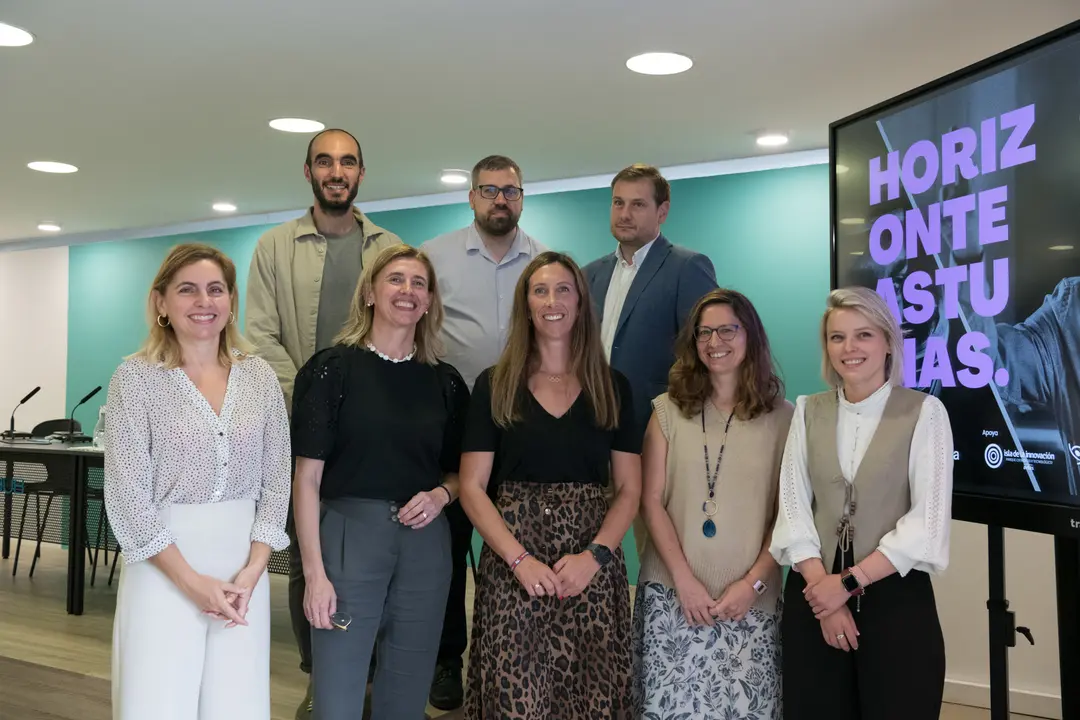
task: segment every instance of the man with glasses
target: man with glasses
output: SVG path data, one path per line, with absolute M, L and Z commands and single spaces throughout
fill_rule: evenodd
M 702 296 L 717 286 L 713 264 L 708 256 L 673 244 L 661 233 L 660 227 L 666 221 L 670 205 L 670 184 L 654 166 L 635 164 L 622 170 L 613 178 L 610 226 L 617 243 L 615 251 L 588 264 L 584 270 L 601 324 L 601 338 L 611 365 L 625 375 L 631 384 L 637 428 L 643 437 L 650 416 L 652 399 L 667 391 L 669 369 L 673 366 L 675 339 L 693 307 Z M 646 529 L 640 517 L 633 521 L 638 554 L 642 552 Z
M 342 129 L 327 129 L 314 136 L 309 144 L 304 165 L 304 177 L 311 185 L 315 202 L 304 216 L 268 230 L 258 241 L 250 266 L 246 307 L 246 336 L 256 347 L 257 353 L 274 367 L 291 416 L 293 384 L 297 372 L 315 352 L 330 346 L 347 318 L 354 293 L 363 268 L 388 246 L 403 243 L 398 236 L 376 225 L 353 205 L 365 172 L 359 141 Z M 301 657 L 301 670 L 311 675 L 311 629 L 303 610 L 306 583 L 290 505 L 288 528 L 290 539 L 289 609 Z M 299 720 L 310 717 L 312 688 L 309 681 L 307 695 L 295 714 Z
M 457 369 L 471 389 L 479 373 L 496 363 L 505 345 L 516 284 L 527 263 L 548 249 L 526 234 L 518 225 L 523 205 L 522 171 L 511 158 L 494 154 L 478 162 L 472 170 L 469 201 L 475 217 L 471 225 L 426 241 L 421 248 L 433 262 L 444 306 L 443 340 L 447 350 L 445 361 Z M 441 710 L 454 710 L 463 704 L 462 657 L 467 647 L 465 598 L 468 551 L 474 530 L 458 502 L 445 509 L 452 531 L 453 578 L 445 618 L 438 663 L 429 702 Z

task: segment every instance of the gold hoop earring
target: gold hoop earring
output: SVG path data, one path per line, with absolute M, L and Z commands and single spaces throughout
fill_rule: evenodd
M 235 317 L 234 313 L 230 310 L 229 323 L 230 324 L 235 324 Z
M 159 314 L 157 318 L 157 324 L 161 327 L 168 327 L 170 323 L 167 316 Z M 162 322 L 163 318 L 165 321 L 164 323 Z

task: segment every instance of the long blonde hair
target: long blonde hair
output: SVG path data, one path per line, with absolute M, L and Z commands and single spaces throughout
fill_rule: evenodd
M 440 334 L 444 316 L 444 312 L 434 267 L 427 255 L 418 249 L 405 244 L 394 244 L 384 249 L 364 271 L 353 297 L 348 318 L 339 334 L 334 339 L 335 344 L 357 347 L 364 347 L 373 327 L 374 307 L 368 306 L 366 300 L 374 291 L 374 284 L 383 270 L 391 263 L 400 259 L 417 259 L 427 268 L 430 302 L 428 310 L 417 323 L 415 333 L 416 352 L 415 357 L 418 361 L 434 365 L 444 353 Z
M 168 288 L 179 271 L 188 266 L 203 260 L 214 262 L 221 270 L 230 298 L 230 319 L 221 332 L 217 359 L 225 366 L 238 362 L 253 352 L 253 348 L 238 330 L 239 302 L 236 281 L 236 266 L 228 256 L 214 247 L 199 243 L 185 243 L 172 248 L 159 268 L 148 293 L 147 316 L 150 331 L 142 346 L 133 356 L 143 358 L 153 364 L 159 364 L 170 370 L 183 364 L 182 348 L 171 323 L 161 324 L 156 300 L 164 297 Z
M 833 290 L 828 296 L 826 309 L 822 317 L 820 335 L 822 346 L 822 378 L 832 387 L 839 387 L 844 383 L 832 364 L 828 352 L 828 335 L 827 324 L 830 316 L 835 310 L 847 309 L 859 312 L 874 326 L 880 329 L 885 338 L 888 349 L 884 367 L 885 379 L 897 386 L 903 386 L 903 339 L 901 329 L 896 319 L 881 296 L 869 287 L 853 286 Z
M 521 419 L 521 400 L 528 391 L 528 377 L 540 365 L 536 350 L 536 337 L 528 304 L 531 277 L 541 268 L 552 263 L 559 263 L 572 274 L 579 294 L 578 314 L 571 335 L 571 349 L 570 368 L 579 381 L 599 427 L 608 430 L 618 427 L 619 407 L 608 363 L 601 343 L 599 329 L 588 286 L 581 269 L 568 255 L 548 250 L 534 258 L 522 273 L 516 286 L 507 343 L 494 369 L 491 381 L 492 416 L 497 425 L 504 428 Z

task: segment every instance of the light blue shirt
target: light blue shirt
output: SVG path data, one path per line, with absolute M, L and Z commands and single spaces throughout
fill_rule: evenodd
M 445 313 L 442 337 L 447 353 L 444 360 L 459 371 L 471 390 L 479 373 L 497 362 L 506 342 L 516 285 L 522 273 L 531 260 L 549 249 L 527 235 L 519 226 L 515 239 L 501 261 L 495 262 L 473 223 L 466 227 L 431 239 L 420 246 L 433 262 Z

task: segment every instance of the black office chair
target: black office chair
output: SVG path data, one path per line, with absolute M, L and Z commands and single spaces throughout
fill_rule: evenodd
M 27 507 L 31 496 L 35 498 L 36 542 L 36 548 L 29 575 L 32 577 L 37 561 L 40 557 L 40 550 L 54 495 L 53 490 L 45 490 L 35 489 L 30 486 L 43 483 L 45 478 L 21 478 L 13 480 L 13 486 L 17 484 L 21 486 L 24 499 L 19 528 L 19 534 L 13 566 L 12 575 L 16 576 L 21 549 Z M 47 420 L 35 426 L 31 432 L 31 438 L 45 438 L 57 432 L 67 432 L 71 427 L 71 419 Z M 47 499 L 43 518 L 40 511 L 40 499 L 44 495 Z M 81 432 L 81 426 L 78 421 L 74 421 L 74 428 L 75 432 Z

